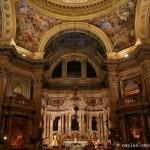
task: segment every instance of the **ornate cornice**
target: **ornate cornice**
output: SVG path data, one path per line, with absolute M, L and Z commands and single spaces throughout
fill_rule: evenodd
M 22 57 L 24 56 L 18 54 L 14 46 L 10 46 L 4 47 L 5 46 L 1 47 L 0 48 L 0 55 L 4 55 L 8 56 L 10 60 L 15 60 L 19 62 L 25 63 L 29 65 L 32 65 L 32 67 L 43 67 L 47 62 L 48 61 L 44 59 L 36 60 L 26 57 Z
M 130 63 L 134 61 L 141 62 L 144 58 L 145 57 L 150 57 L 150 49 L 149 45 L 141 45 L 137 46 L 137 47 L 134 53 L 130 55 L 130 56 L 126 58 L 124 57 L 125 58 L 118 59 L 118 65 L 120 65 L 125 64 L 130 62 Z

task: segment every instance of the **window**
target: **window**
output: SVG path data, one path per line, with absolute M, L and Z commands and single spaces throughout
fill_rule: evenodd
M 52 75 L 52 78 L 61 78 L 62 76 L 62 62 L 58 64 L 55 68 Z
M 86 61 L 87 71 L 86 69 L 87 78 L 96 78 L 97 77 L 96 73 L 94 69 L 91 65 L 92 64 L 90 64 L 87 62 Z
M 82 77 L 81 72 L 81 62 L 79 61 L 68 61 L 67 64 L 67 78 L 81 78 Z

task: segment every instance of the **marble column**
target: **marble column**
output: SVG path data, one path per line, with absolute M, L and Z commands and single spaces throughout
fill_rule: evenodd
M 107 116 L 106 112 L 103 116 L 104 124 L 104 135 L 105 141 L 108 137 L 108 130 L 106 124 Z
M 121 134 L 122 139 L 122 143 L 126 143 L 126 138 L 127 138 L 125 126 L 125 118 L 123 117 L 121 117 L 120 120 Z
M 146 62 L 148 63 L 144 63 L 143 66 L 143 75 L 144 81 L 143 79 L 145 86 L 145 91 L 146 97 L 149 103 L 150 103 L 150 91 L 149 93 L 150 89 L 150 62 Z
M 104 141 L 104 129 L 105 123 L 103 117 L 103 113 L 101 116 L 102 128 L 102 138 Z
M 89 128 L 89 132 L 90 134 L 92 130 L 91 121 L 91 115 L 89 115 L 89 126 L 88 130 Z
M 82 131 L 82 113 L 80 111 L 79 116 L 79 131 Z
M 50 134 L 49 141 L 51 142 L 53 139 L 53 118 L 51 114 L 50 117 Z
M 101 114 L 99 114 L 99 128 L 100 140 L 104 139 L 103 138 L 102 133 L 102 125 Z
M 13 115 L 11 114 L 9 114 L 8 129 L 7 127 L 8 131 L 7 130 L 8 133 L 7 134 L 8 138 L 6 144 L 6 149 L 8 149 L 9 150 L 11 145 L 11 135 L 12 127 L 12 123 Z
M 148 143 L 146 136 L 147 137 L 146 135 L 148 133 L 146 132 L 145 119 L 143 114 L 141 114 L 141 124 L 143 131 L 143 137 L 144 143 Z
M 82 126 L 81 131 L 84 132 L 85 132 L 85 128 L 84 124 L 85 126 L 84 121 L 84 113 L 82 111 L 81 118 L 82 116 L 81 120 L 81 124 Z
M 49 140 L 50 134 L 50 123 L 49 125 L 50 121 L 50 119 L 49 121 L 50 117 L 48 113 L 47 116 L 47 137 Z
M 115 111 L 117 110 L 119 101 L 119 96 L 118 89 L 119 79 L 116 77 L 110 77 L 109 80 L 110 86 L 110 90 L 109 88 L 110 94 L 109 92 L 110 96 L 110 107 L 111 105 L 110 111 L 111 113 L 110 114 L 112 123 L 114 123 L 114 124 L 117 128 L 119 124 L 116 112 Z
M 108 60 L 107 64 L 109 75 L 109 89 L 110 105 L 111 107 L 110 108 L 111 122 L 114 123 L 115 127 L 118 127 L 119 126 L 119 122 L 117 116 L 116 111 L 118 107 L 120 92 L 120 80 L 118 76 L 117 69 L 116 70 L 118 63 L 115 59 L 113 63 L 111 59 L 110 63 Z
M 89 131 L 89 116 L 90 115 L 86 114 L 86 131 L 87 135 Z
M 149 139 L 150 137 L 150 115 L 147 115 L 148 125 L 148 129 Z
M 33 137 L 37 138 L 39 135 L 39 127 L 41 120 L 41 113 L 42 97 L 42 79 L 41 81 L 42 77 L 42 69 L 40 68 L 41 69 L 36 69 L 34 70 L 35 74 L 34 78 L 33 93 L 33 101 L 35 102 L 36 112 L 35 117 L 34 115 L 33 126 Z
M 47 134 L 46 129 L 46 124 L 47 126 L 46 117 L 46 111 L 45 109 L 44 118 L 44 138 L 46 138 L 46 132 Z
M 71 130 L 71 114 L 69 112 L 68 117 L 68 132 L 72 131 Z
M 61 119 L 62 129 L 61 128 L 62 131 L 62 135 L 64 135 L 64 114 L 61 115 Z
M 2 111 L 2 105 L 4 101 L 6 90 L 7 82 L 7 78 L 5 72 L 5 68 L 4 64 L 2 64 L 4 65 L 0 64 L 0 121 L 1 123 Z

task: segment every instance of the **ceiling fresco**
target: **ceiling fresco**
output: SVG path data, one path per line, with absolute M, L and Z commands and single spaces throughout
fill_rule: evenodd
M 45 49 L 45 58 L 50 57 L 48 56 L 53 55 L 58 51 L 68 50 L 72 49 L 76 51 L 77 50 L 86 50 L 86 52 L 93 53 L 97 54 L 97 51 L 102 57 L 106 58 L 106 52 L 105 47 L 103 43 L 99 41 L 87 34 L 78 32 L 70 32 L 61 35 L 48 42 Z
M 127 48 L 135 44 L 135 33 L 134 26 L 135 18 L 136 0 L 129 0 L 128 2 L 112 12 L 108 14 L 95 18 L 90 21 L 90 23 L 96 26 L 105 32 L 111 40 L 114 46 L 115 51 L 119 51 L 125 48 Z
M 23 1 L 22 0 L 18 0 L 16 3 L 16 14 L 17 18 L 16 23 L 17 23 L 16 36 L 16 43 L 17 45 L 27 49 L 34 52 L 35 51 L 36 51 L 37 46 L 41 38 L 44 34 L 47 31 L 54 26 L 60 23 L 59 22 L 59 21 L 53 18 L 48 17 L 33 9 Z
M 119 51 L 123 49 L 127 48 L 135 44 L 135 33 L 134 26 L 135 18 L 136 0 L 129 0 L 124 4 L 110 13 L 88 20 L 85 21 L 97 27 L 103 31 L 105 32 L 112 42 L 114 46 L 115 51 Z M 16 3 L 16 16 L 17 20 L 16 21 L 17 25 L 16 34 L 16 44 L 19 46 L 29 50 L 33 52 L 37 51 L 37 46 L 39 42 L 42 37 L 48 30 L 61 23 L 66 21 L 64 21 L 60 20 L 46 16 L 46 15 L 39 12 L 30 6 L 23 0 L 17 0 Z

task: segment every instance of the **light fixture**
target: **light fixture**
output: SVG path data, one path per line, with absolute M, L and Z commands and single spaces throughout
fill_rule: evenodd
M 125 54 L 124 57 L 127 58 L 128 56 L 128 54 Z
M 3 139 L 6 140 L 7 140 L 7 136 L 4 136 Z
M 22 54 L 23 57 L 26 57 L 26 54 Z

